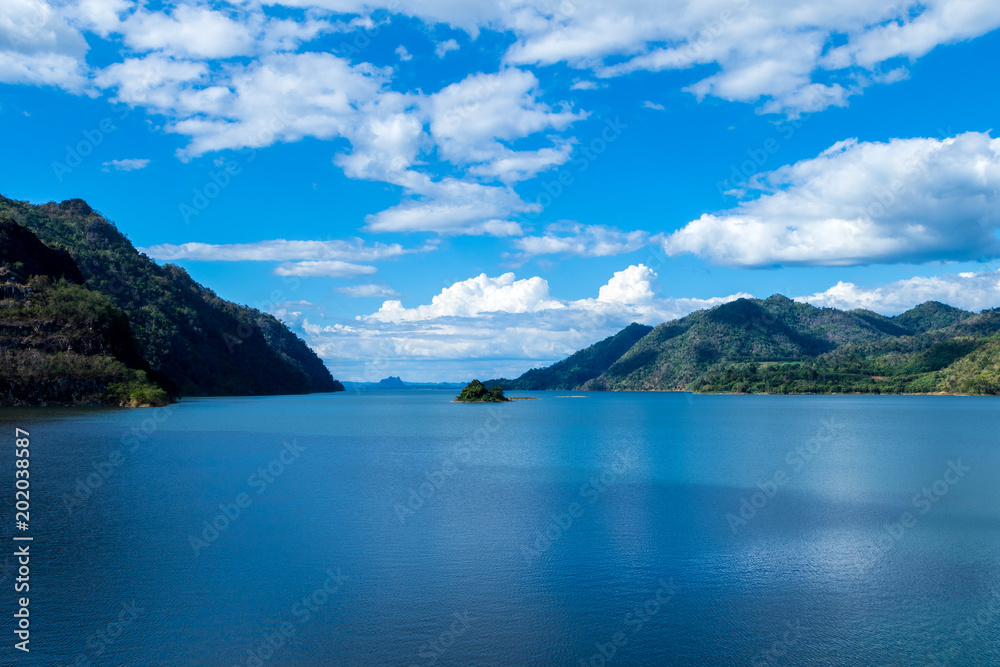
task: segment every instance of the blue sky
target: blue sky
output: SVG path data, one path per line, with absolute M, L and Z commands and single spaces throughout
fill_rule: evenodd
M 848 0 L 826 8 L 783 0 L 698 0 L 682 5 L 647 0 L 607 3 L 567 0 L 549 2 L 284 0 L 272 3 L 7 0 L 0 10 L 0 194 L 37 203 L 84 197 L 157 261 L 178 263 L 221 296 L 274 312 L 302 336 L 341 379 L 377 379 L 393 373 L 415 382 L 516 374 L 555 361 L 636 321 L 654 324 L 743 295 L 784 294 L 820 305 L 897 313 L 930 298 L 972 309 L 1000 306 L 1000 143 L 996 136 L 1000 7 L 993 3 Z

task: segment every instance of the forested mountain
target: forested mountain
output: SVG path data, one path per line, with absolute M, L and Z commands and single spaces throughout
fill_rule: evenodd
M 226 301 L 191 279 L 182 268 L 168 264 L 161 267 L 141 253 L 109 222 L 80 199 L 37 206 L 0 197 L 0 217 L 10 217 L 32 232 L 45 246 L 72 260 L 79 274 L 66 278 L 102 296 L 127 318 L 134 344 L 151 377 L 171 394 L 189 396 L 252 395 L 341 391 L 344 387 L 332 377 L 320 359 L 296 336 L 271 315 Z M 30 275 L 30 254 L 4 254 L 8 262 L 22 262 L 21 274 Z
M 25 405 L 44 403 L 109 403 L 123 405 L 158 405 L 167 403 L 167 393 L 147 377 L 148 368 L 137 349 L 127 317 L 109 298 L 85 288 L 80 270 L 68 253 L 47 248 L 26 228 L 7 218 L 0 218 L 0 404 Z
M 819 308 L 777 295 L 765 300 L 741 299 L 656 326 L 612 361 L 608 342 L 635 330 L 635 325 L 546 369 L 533 369 L 515 380 L 497 380 L 507 389 L 680 390 L 737 393 L 1000 393 L 1000 309 L 974 314 L 933 301 L 891 318 L 869 311 Z M 589 367 L 590 379 L 565 383 L 567 365 L 574 359 L 600 359 Z
M 484 383 L 490 387 L 500 385 L 506 389 L 523 390 L 546 389 L 562 390 L 578 387 L 598 376 L 653 329 L 649 326 L 633 323 L 620 332 L 570 356 L 566 359 L 544 369 L 531 369 L 515 380 L 500 378 Z

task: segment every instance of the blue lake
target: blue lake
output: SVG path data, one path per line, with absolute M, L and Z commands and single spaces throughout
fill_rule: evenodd
M 260 665 L 1000 665 L 1000 401 L 989 397 L 707 396 L 649 393 L 523 393 L 540 399 L 496 406 L 451 404 L 452 393 L 410 391 L 184 401 L 166 409 L 1 409 L 4 540 L 14 545 L 14 427 L 31 433 L 31 659 L 12 650 L 15 559 L 0 556 L 4 591 L 4 664 L 249 666 Z

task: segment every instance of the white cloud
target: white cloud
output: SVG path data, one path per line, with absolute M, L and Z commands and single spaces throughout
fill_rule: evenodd
M 939 45 L 974 38 L 1000 26 L 1000 9 L 993 3 L 965 2 L 958 0 L 940 1 L 896 6 L 887 11 L 887 19 L 881 24 L 858 32 L 845 44 L 829 50 L 822 59 L 821 65 L 828 68 L 841 68 L 853 65 L 870 68 L 891 58 L 902 56 L 912 60 L 924 55 Z
M 429 320 L 445 317 L 472 317 L 481 313 L 493 312 L 520 313 L 563 307 L 560 303 L 549 298 L 547 281 L 537 277 L 517 281 L 513 273 L 507 273 L 495 278 L 490 278 L 485 273 L 446 288 L 432 299 L 431 304 L 409 309 L 403 307 L 401 301 L 396 300 L 386 301 L 378 311 L 364 319 L 385 322 L 399 322 Z
M 59 7 L 43 0 L 4 0 L 0 5 L 0 83 L 28 84 L 59 87 L 75 93 L 84 92 L 88 71 L 85 61 L 88 45 L 83 35 L 67 22 Z
M 316 304 L 306 300 L 294 300 L 274 304 L 273 308 L 278 309 L 284 309 L 288 310 L 293 309 L 299 309 L 322 310 L 322 307 Z
M 186 157 L 224 149 L 257 148 L 281 141 L 296 141 L 306 137 L 325 139 L 349 135 L 359 120 L 359 107 L 378 96 L 387 80 L 387 73 L 366 64 L 352 65 L 345 60 L 326 53 L 271 54 L 247 66 L 233 68 L 225 85 L 204 88 L 194 93 L 192 109 L 186 116 L 169 124 L 168 130 L 191 137 L 191 144 L 181 153 Z
M 209 244 L 196 242 L 180 244 L 162 244 L 138 249 L 157 260 L 238 261 L 280 261 L 284 263 L 275 268 L 274 274 L 284 276 L 315 277 L 352 277 L 377 273 L 376 267 L 357 262 L 373 262 L 394 259 L 408 254 L 434 251 L 437 247 L 436 242 L 429 242 L 418 248 L 405 248 L 399 244 L 367 243 L 363 239 L 356 238 L 351 240 L 299 241 L 281 239 L 239 244 Z
M 386 301 L 377 312 L 350 323 L 325 324 L 306 321 L 302 325 L 311 346 L 333 366 L 361 379 L 370 372 L 384 378 L 385 359 L 391 359 L 392 369 L 406 369 L 425 379 L 460 379 L 478 375 L 518 375 L 533 366 L 547 365 L 614 333 L 634 321 L 656 324 L 747 295 L 741 294 L 711 299 L 665 298 L 658 294 L 655 272 L 643 265 L 634 265 L 615 273 L 594 299 L 562 300 L 551 295 L 547 281 L 538 276 L 518 280 L 512 273 L 491 277 L 484 274 L 446 287 L 428 303 L 407 308 L 398 300 Z
M 642 107 L 654 110 L 662 111 L 666 110 L 666 106 L 647 100 L 643 102 Z
M 763 111 L 796 113 L 847 104 L 847 98 L 878 79 L 879 65 L 896 57 L 918 58 L 938 46 L 980 36 L 1000 26 L 1000 5 L 962 0 L 930 0 L 924 3 L 900 3 L 895 0 L 848 0 L 836 3 L 790 3 L 785 0 L 703 0 L 691 3 L 664 3 L 657 0 L 633 0 L 612 5 L 596 0 L 574 0 L 571 12 L 562 12 L 555 0 L 548 6 L 512 9 L 504 19 L 519 38 L 506 55 L 508 63 L 548 65 L 563 62 L 575 67 L 594 70 L 600 77 L 613 77 L 641 70 L 689 69 L 696 65 L 716 65 L 719 72 L 691 84 L 688 90 L 698 96 L 712 95 L 729 100 L 751 102 L 764 101 Z M 819 79 L 835 79 L 832 83 L 820 84 Z M 840 45 L 827 48 L 835 38 Z
M 599 292 L 598 301 L 609 303 L 636 304 L 650 302 L 655 296 L 653 287 L 657 276 L 653 270 L 641 265 L 633 265 L 622 271 L 616 272 L 608 283 L 600 288 Z
M 399 58 L 400 61 L 405 62 L 410 61 L 414 58 L 408 51 L 405 46 L 399 45 L 395 50 L 395 52 Z
M 449 39 L 439 43 L 435 47 L 435 53 L 438 58 L 443 58 L 448 52 L 459 49 L 460 47 L 458 43 L 455 39 Z
M 117 160 L 118 159 L 107 162 L 103 162 L 101 166 L 105 167 L 104 171 L 107 171 L 111 168 L 121 171 L 133 171 L 143 169 L 150 164 L 150 159 L 125 159 Z
M 526 204 L 511 188 L 487 186 L 451 178 L 434 181 L 425 175 L 408 171 L 400 181 L 408 195 L 415 196 L 394 207 L 367 217 L 366 229 L 377 232 L 399 232 L 428 231 L 446 234 L 509 236 L 523 234 L 520 225 L 508 219 L 512 214 L 537 210 L 537 206 Z
M 159 12 L 143 5 L 133 9 L 128 0 L 73 0 L 54 6 L 42 0 L 6 0 L 0 10 L 0 33 L 27 32 L 33 51 L 0 52 L 0 80 L 62 85 L 79 91 L 86 44 L 79 30 L 91 30 L 102 36 L 118 34 L 128 47 L 138 53 L 156 52 L 184 58 L 225 59 L 294 50 L 322 34 L 372 25 L 371 13 L 381 10 L 417 18 L 432 27 L 442 22 L 475 38 L 483 28 L 513 34 L 516 40 L 506 53 L 505 62 L 515 65 L 550 65 L 562 62 L 607 78 L 642 70 L 693 69 L 695 65 L 709 65 L 718 70 L 706 78 L 692 80 L 687 89 L 697 96 L 713 95 L 725 99 L 761 103 L 763 111 L 795 113 L 842 104 L 872 83 L 900 80 L 896 74 L 882 75 L 881 68 L 897 58 L 917 59 L 940 45 L 972 39 L 1000 27 L 1000 4 L 965 0 L 931 0 L 921 3 L 892 0 L 848 0 L 836 3 L 811 3 L 782 0 L 699 0 L 687 3 L 664 3 L 659 0 L 630 0 L 610 5 L 602 0 L 476 1 L 415 0 L 404 4 L 387 0 L 275 0 L 272 6 L 305 9 L 301 20 L 277 19 L 265 13 L 258 3 L 244 2 L 210 6 L 199 2 L 178 2 Z M 459 45 L 451 38 L 435 45 L 439 58 Z M 51 70 L 54 55 L 70 56 L 58 75 Z M 44 49 L 49 65 L 24 63 L 24 56 L 40 57 Z M 339 21 L 318 20 L 332 12 L 352 18 Z
M 111 17 L 122 11 L 113 12 L 119 5 L 97 7 L 86 13 L 87 18 L 100 21 L 98 30 L 121 32 L 125 43 L 136 52 L 158 52 L 174 56 L 205 59 L 224 59 L 241 56 L 261 55 L 281 51 L 293 51 L 323 33 L 353 30 L 354 23 L 319 21 L 308 14 L 304 20 L 280 19 L 269 17 L 251 5 L 221 9 L 212 9 L 192 4 L 177 4 L 169 13 L 139 9 L 115 26 Z M 91 4 L 111 3 L 115 0 L 91 0 Z
M 101 36 L 106 37 L 119 28 L 122 14 L 129 10 L 132 4 L 129 0 L 77 0 L 76 4 L 64 5 L 61 9 L 63 14 L 71 16 L 76 24 Z
M 158 12 L 148 12 L 141 9 L 128 17 L 122 27 L 126 45 L 140 52 L 157 51 L 188 57 L 213 59 L 252 54 L 256 50 L 254 30 L 247 23 L 230 17 L 222 12 L 184 4 L 180 4 L 169 14 Z
M 95 76 L 94 82 L 98 87 L 117 90 L 116 100 L 129 105 L 141 105 L 155 112 L 181 114 L 204 112 L 205 93 L 199 93 L 193 86 L 206 80 L 209 70 L 204 63 L 179 60 L 160 55 L 151 55 L 144 58 L 126 58 L 123 62 L 110 65 Z
M 538 101 L 538 80 L 529 72 L 508 68 L 496 74 L 474 74 L 431 95 L 383 94 L 378 101 L 363 108 L 365 114 L 351 133 L 353 149 L 334 160 L 350 177 L 382 180 L 402 187 L 406 198 L 397 206 L 366 217 L 366 229 L 378 232 L 430 231 L 445 234 L 520 235 L 523 230 L 511 217 L 539 208 L 522 200 L 509 185 L 569 160 L 573 148 L 569 140 L 553 140 L 554 146 L 515 151 L 506 144 L 542 132 L 563 130 L 586 115 L 564 106 L 557 110 Z M 436 147 L 436 154 L 467 173 L 468 177 L 445 176 L 437 179 L 415 168 L 422 146 Z M 502 186 L 481 183 L 467 177 L 503 182 Z
M 988 271 L 977 273 L 971 272 L 925 277 L 916 277 L 879 286 L 866 287 L 843 281 L 825 291 L 808 296 L 796 297 L 797 301 L 807 302 L 818 306 L 845 309 L 863 308 L 887 315 L 895 315 L 927 301 L 939 301 L 953 306 L 976 311 L 984 309 L 1000 307 L 1000 271 Z
M 491 157 L 490 161 L 470 167 L 469 173 L 479 176 L 495 179 L 508 183 L 529 179 L 539 173 L 567 162 L 571 156 L 574 149 L 570 141 L 561 143 L 555 147 L 538 149 L 533 151 L 529 150 L 514 151 L 504 147 L 498 148 L 495 154 Z
M 420 248 L 408 249 L 398 244 L 375 243 L 370 246 L 360 238 L 350 240 L 300 241 L 281 239 L 239 244 L 209 244 L 196 242 L 180 244 L 161 244 L 139 249 L 154 259 L 169 260 L 187 259 L 205 261 L 263 261 L 318 260 L 375 261 L 395 258 L 412 253 L 429 251 L 435 248 L 435 244 L 427 244 Z
M 803 265 L 845 266 L 858 264 L 973 259 L 998 253 L 997 231 L 1000 226 L 1000 141 L 982 133 L 969 133 L 941 140 L 927 138 L 897 139 L 884 143 L 841 141 L 817 156 L 753 178 L 749 186 L 765 194 L 720 214 L 706 214 L 665 238 L 664 249 L 671 255 L 691 253 L 719 264 L 738 266 Z
M 447 318 L 475 318 L 487 315 L 521 315 L 534 314 L 552 322 L 572 323 L 573 327 L 585 326 L 588 319 L 598 322 L 623 322 L 622 326 L 632 321 L 655 323 L 677 318 L 699 309 L 748 295 L 743 293 L 726 297 L 709 299 L 663 298 L 658 296 L 657 275 L 651 268 L 639 264 L 615 273 L 606 285 L 601 287 L 596 298 L 561 300 L 550 296 L 548 281 L 538 276 L 519 280 L 511 272 L 492 278 L 484 274 L 452 285 L 433 297 L 430 304 L 407 308 L 398 300 L 385 301 L 377 313 L 357 318 L 362 322 L 402 323 L 435 321 Z
M 167 130 L 190 137 L 190 143 L 178 153 L 185 160 L 215 151 L 260 147 L 310 137 L 322 139 L 347 138 L 351 147 L 333 160 L 349 177 L 383 181 L 402 187 L 405 197 L 399 205 L 367 217 L 368 229 L 375 231 L 431 231 L 448 234 L 516 235 L 522 232 L 511 216 L 533 210 L 508 185 L 568 161 L 572 151 L 571 141 L 552 138 L 552 146 L 516 151 L 507 144 L 539 133 L 561 131 L 587 115 L 562 105 L 557 109 L 538 101 L 538 81 L 531 73 L 509 68 L 497 73 L 472 75 L 433 94 L 402 94 L 387 89 L 391 71 L 321 53 L 273 54 L 214 73 L 204 64 L 160 55 L 128 59 L 103 71 L 96 80 L 99 85 L 116 89 L 120 100 L 168 117 Z M 421 154 L 443 157 L 458 169 L 454 175 L 435 178 L 420 161 Z M 483 184 L 482 180 L 506 185 Z
M 581 71 L 573 90 L 593 89 L 629 72 L 686 69 L 691 73 L 686 90 L 698 97 L 712 96 L 758 104 L 761 111 L 793 114 L 846 103 L 866 86 L 902 80 L 908 74 L 892 60 L 920 57 L 938 45 L 973 38 L 1000 26 L 1000 4 L 961 0 L 933 0 L 899 5 L 895 0 L 853 0 L 822 4 L 776 0 L 700 0 L 687 3 L 635 0 L 611 4 L 597 0 L 477 1 L 416 0 L 402 4 L 385 0 L 277 0 L 269 7 L 294 7 L 296 19 L 279 19 L 257 2 L 207 3 L 181 0 L 158 10 L 126 0 L 67 0 L 56 5 L 42 0 L 8 0 L 0 4 L 0 82 L 58 86 L 78 93 L 114 93 L 119 100 L 165 117 L 164 130 L 189 138 L 177 155 L 186 161 L 214 151 L 260 147 L 307 138 L 344 139 L 349 145 L 336 160 L 350 177 L 377 180 L 403 188 L 404 201 L 369 218 L 369 229 L 430 230 L 446 233 L 517 234 L 513 216 L 531 208 L 511 191 L 512 185 L 567 162 L 576 140 L 565 133 L 588 113 L 545 97 L 535 74 L 519 67 L 565 63 Z M 515 37 L 498 72 L 472 74 L 437 91 L 392 91 L 394 68 L 372 66 L 364 51 L 339 57 L 327 52 L 298 52 L 319 35 L 375 27 L 374 16 L 387 23 L 383 10 L 416 18 L 429 26 L 446 24 L 475 38 L 485 29 Z M 86 30 L 122 45 L 124 60 L 93 72 L 87 64 Z M 475 214 L 477 200 L 457 197 L 462 187 L 466 196 L 488 191 L 488 211 Z M 434 46 L 439 58 L 458 47 L 460 39 L 447 39 Z
M 592 257 L 610 256 L 632 252 L 647 245 L 654 239 L 645 231 L 624 232 L 614 228 L 598 225 L 564 224 L 549 225 L 543 236 L 528 236 L 516 239 L 512 243 L 521 253 L 521 258 L 549 254 L 559 254 Z
M 313 260 L 282 264 L 275 268 L 274 273 L 280 276 L 315 277 L 350 277 L 374 274 L 377 270 L 375 266 L 360 265 L 339 260 Z
M 371 283 L 365 284 L 338 287 L 334 290 L 349 297 L 358 298 L 367 298 L 378 297 L 382 298 L 399 296 L 393 289 L 385 285 Z
M 191 142 L 178 153 L 184 160 L 217 151 L 267 146 L 280 141 L 296 141 L 306 137 L 325 139 L 351 135 L 364 116 L 360 108 L 380 96 L 388 80 L 388 72 L 364 63 L 352 66 L 347 60 L 325 53 L 277 53 L 243 64 L 234 64 L 219 72 L 212 72 L 204 63 L 185 61 L 154 54 L 140 59 L 133 58 L 108 68 L 95 79 L 98 85 L 115 88 L 120 101 L 144 106 L 148 111 L 168 117 L 167 131 L 187 136 Z
M 520 155 L 501 143 L 549 130 L 563 130 L 573 123 L 585 118 L 587 113 L 571 111 L 568 106 L 556 111 L 538 100 L 538 80 L 532 73 L 510 67 L 495 74 L 475 74 L 444 88 L 427 99 L 424 103 L 430 117 L 431 135 L 444 158 L 456 165 L 491 163 L 489 173 L 507 181 L 533 175 L 541 170 L 565 162 L 569 156 L 565 144 L 549 152 L 534 151 L 529 156 L 539 163 L 529 169 L 517 168 L 506 170 L 498 166 L 498 160 L 514 160 Z
M 0 83 L 17 84 L 29 84 L 60 87 L 73 92 L 80 92 L 86 84 L 85 76 L 86 66 L 79 60 L 71 56 L 59 54 L 47 53 L 32 55 L 0 51 Z

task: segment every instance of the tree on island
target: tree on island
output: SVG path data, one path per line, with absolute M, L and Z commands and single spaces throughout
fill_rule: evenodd
M 464 388 L 456 399 L 459 402 L 508 402 L 511 400 L 504 396 L 502 387 L 498 386 L 488 389 L 479 379 L 475 379 Z

